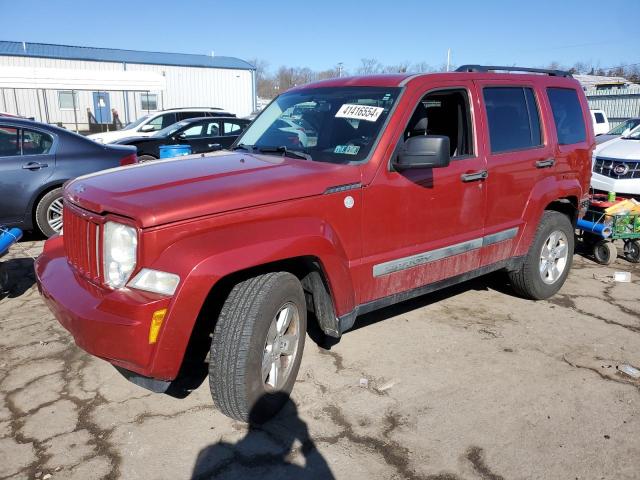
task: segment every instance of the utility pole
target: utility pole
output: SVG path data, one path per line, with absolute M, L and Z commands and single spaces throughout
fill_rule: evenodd
M 340 78 L 342 74 L 343 66 L 343 62 L 338 62 L 337 66 L 338 68 L 338 77 Z
M 447 51 L 447 64 L 446 71 L 449 72 L 450 70 L 451 49 L 449 48 Z

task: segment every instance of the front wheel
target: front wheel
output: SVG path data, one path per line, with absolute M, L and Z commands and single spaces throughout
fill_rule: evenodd
M 559 291 L 566 279 L 572 264 L 574 248 L 574 229 L 568 217 L 561 213 L 553 211 L 545 211 L 540 222 L 533 242 L 519 270 L 508 273 L 515 292 L 524 297 L 537 300 L 549 298 Z
M 625 257 L 629 262 L 634 263 L 640 263 L 640 240 L 627 240 L 624 244 L 624 248 L 623 252 Z
M 262 423 L 277 413 L 282 407 L 293 387 L 301 361 L 306 333 L 306 305 L 302 286 L 295 276 L 286 272 L 276 272 L 257 276 L 236 284 L 224 304 L 215 327 L 212 340 L 209 368 L 210 389 L 215 404 L 220 411 L 231 418 L 252 423 Z

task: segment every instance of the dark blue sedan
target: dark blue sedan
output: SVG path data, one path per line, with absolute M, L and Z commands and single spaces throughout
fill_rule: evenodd
M 137 162 L 135 148 L 126 146 L 100 144 L 67 130 L 49 125 L 24 119 L 0 116 L 0 225 L 19 227 L 23 230 L 38 230 L 48 237 L 61 231 L 63 214 L 62 185 L 68 180 L 86 174 L 110 168 Z

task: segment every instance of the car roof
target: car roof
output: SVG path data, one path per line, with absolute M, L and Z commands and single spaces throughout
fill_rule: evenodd
M 10 124 L 14 126 L 23 127 L 30 127 L 43 129 L 51 131 L 55 133 L 70 134 L 77 135 L 83 138 L 84 137 L 72 131 L 53 125 L 28 119 L 15 117 L 4 116 L 0 116 L 0 123 L 5 124 Z

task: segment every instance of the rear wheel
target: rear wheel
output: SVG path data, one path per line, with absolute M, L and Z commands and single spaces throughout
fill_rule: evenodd
M 60 187 L 52 190 L 43 196 L 38 203 L 36 207 L 35 216 L 36 224 L 41 233 L 47 237 L 50 237 L 61 232 L 63 227 L 63 197 L 62 188 Z
M 156 157 L 155 157 L 151 155 L 142 155 L 138 157 L 137 156 L 138 162 L 138 163 L 142 163 L 152 161 L 157 160 Z
M 567 277 L 572 264 L 574 248 L 574 229 L 568 217 L 561 213 L 553 211 L 545 211 L 540 222 L 533 242 L 519 270 L 508 273 L 515 291 L 521 296 L 536 300 L 549 298 L 561 288 Z
M 222 309 L 215 327 L 212 340 L 209 373 L 211 394 L 218 409 L 231 418 L 254 423 L 264 422 L 280 410 L 293 387 L 301 361 L 306 332 L 306 305 L 302 286 L 295 276 L 286 272 L 277 272 L 257 276 L 239 283 L 233 288 Z
M 617 255 L 617 249 L 614 243 L 608 240 L 602 239 L 594 245 L 593 250 L 594 257 L 597 263 L 604 265 L 609 265 L 615 262 Z
M 627 240 L 624 244 L 623 252 L 625 257 L 629 262 L 634 263 L 640 263 L 640 241 L 636 240 Z

